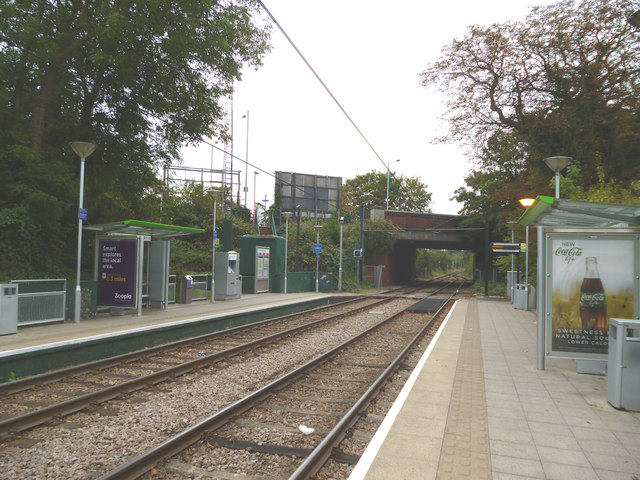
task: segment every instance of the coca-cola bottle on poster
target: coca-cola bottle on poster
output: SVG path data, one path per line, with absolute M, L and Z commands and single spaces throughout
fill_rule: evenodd
M 607 308 L 605 295 L 603 285 L 598 270 L 596 257 L 585 257 L 585 264 L 586 271 L 580 292 L 580 314 L 583 330 L 592 329 L 598 330 L 604 333 L 607 328 Z

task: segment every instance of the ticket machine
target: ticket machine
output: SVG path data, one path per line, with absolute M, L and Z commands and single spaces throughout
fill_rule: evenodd
M 216 252 L 215 257 L 215 262 L 214 273 L 215 277 L 214 300 L 223 300 L 240 298 L 242 291 L 242 278 L 239 272 L 239 253 L 232 251 L 227 252 Z

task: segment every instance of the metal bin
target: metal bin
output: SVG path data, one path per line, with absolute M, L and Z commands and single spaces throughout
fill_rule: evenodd
M 18 314 L 18 284 L 0 284 L 0 335 L 13 334 L 17 334 Z
M 180 278 L 179 300 L 178 303 L 187 304 L 192 303 L 193 291 L 193 277 L 190 275 L 186 275 Z
M 608 352 L 607 399 L 610 404 L 616 408 L 635 411 L 640 411 L 640 320 L 619 319 L 611 318 L 609 329 Z

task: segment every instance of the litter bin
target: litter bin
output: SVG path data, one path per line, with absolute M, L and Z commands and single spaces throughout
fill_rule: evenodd
M 13 334 L 17 334 L 18 312 L 18 284 L 0 284 L 0 335 Z
M 179 296 L 178 303 L 187 304 L 192 303 L 193 287 L 193 279 L 191 275 L 186 275 L 181 277 L 180 281 Z
M 635 411 L 640 411 L 640 320 L 619 319 L 611 318 L 609 330 L 607 388 L 607 401 L 616 408 Z

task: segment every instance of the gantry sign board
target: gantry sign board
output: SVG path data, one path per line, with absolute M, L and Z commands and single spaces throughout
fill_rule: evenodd
M 318 213 L 329 214 L 333 211 L 340 211 L 341 207 L 342 178 L 289 172 L 276 171 L 276 187 L 280 191 L 281 205 L 283 210 L 295 211 L 298 204 L 304 216 L 317 216 Z
M 609 324 L 611 318 L 640 319 L 640 228 L 636 227 L 639 222 L 640 206 L 616 205 L 539 197 L 521 218 L 518 223 L 538 226 L 538 287 L 539 363 L 542 356 L 571 358 L 577 360 L 607 360 Z

